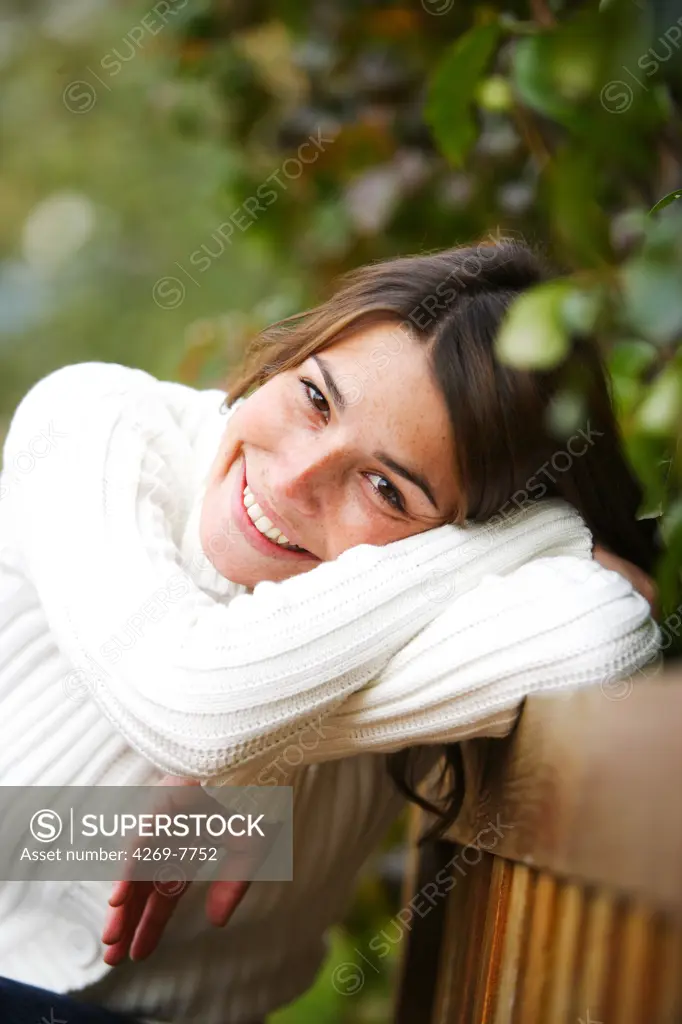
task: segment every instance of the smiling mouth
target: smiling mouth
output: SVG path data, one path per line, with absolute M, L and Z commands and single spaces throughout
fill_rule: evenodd
M 306 549 L 292 543 L 286 537 L 271 521 L 262 510 L 247 484 L 243 490 L 243 503 L 249 518 L 258 532 L 262 536 L 276 547 L 288 550 L 309 553 Z
M 276 527 L 262 509 L 257 500 L 250 490 L 246 477 L 246 470 L 245 463 L 243 461 L 241 493 L 239 497 L 242 508 L 242 514 L 249 520 L 249 524 L 262 543 L 266 543 L 268 547 L 296 556 L 306 556 L 313 559 L 317 558 L 309 550 L 290 542 L 287 538 L 284 542 L 280 538 L 287 536 Z M 255 526 L 258 521 L 260 526 Z

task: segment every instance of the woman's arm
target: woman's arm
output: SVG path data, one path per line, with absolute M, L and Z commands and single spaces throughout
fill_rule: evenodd
M 279 583 L 263 582 L 225 605 L 203 593 L 183 570 L 177 545 L 189 501 L 180 484 L 195 471 L 194 454 L 184 423 L 199 393 L 114 364 L 90 363 L 67 367 L 44 378 L 25 396 L 12 421 L 4 449 L 4 475 L 23 554 L 57 640 L 76 667 L 90 675 L 93 695 L 118 730 L 146 757 L 166 772 L 208 780 L 226 776 L 235 765 L 276 752 L 307 728 L 346 708 L 346 700 L 379 676 L 391 658 L 451 604 L 457 622 L 463 609 L 462 596 L 474 587 L 481 572 L 510 570 L 541 550 L 590 555 L 591 537 L 578 516 L 566 504 L 546 503 L 489 531 L 445 526 L 384 546 L 360 545 L 302 575 Z M 49 425 L 54 446 L 24 474 L 22 456 Z M 135 639 L 115 660 L 111 656 L 112 638 L 124 630 Z M 335 732 L 329 756 L 340 756 L 341 741 Z M 344 726 L 346 739 L 359 746 L 360 735 Z M 401 721 L 395 720 L 390 742 L 401 734 Z M 428 680 L 431 669 L 425 660 L 422 679 Z
M 503 576 L 489 575 L 468 593 L 454 600 L 390 660 L 372 683 L 349 696 L 342 705 L 320 721 L 314 734 L 310 732 L 277 751 L 267 751 L 205 784 L 290 784 L 286 764 L 323 761 L 368 751 L 389 753 L 409 746 L 460 741 L 476 737 L 506 735 L 514 725 L 526 695 L 599 684 L 607 698 L 614 683 L 658 662 L 660 636 L 645 599 L 621 576 L 605 570 L 598 563 L 569 556 L 536 559 Z
M 648 602 L 654 617 L 658 618 L 658 591 L 654 579 L 633 563 L 620 557 L 601 545 L 595 544 L 594 549 L 594 559 L 607 569 L 617 572 L 626 578 L 632 585 Z

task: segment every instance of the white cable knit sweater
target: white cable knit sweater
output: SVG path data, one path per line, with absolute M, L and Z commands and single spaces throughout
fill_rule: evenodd
M 109 969 L 102 961 L 99 939 L 110 889 L 109 883 L 0 883 L 0 974 L 51 989 L 75 992 L 109 1007 L 176 1024 L 249 1024 L 299 995 L 312 982 L 324 955 L 324 930 L 342 914 L 359 868 L 403 805 L 384 769 L 384 753 L 409 746 L 508 734 L 527 693 L 605 682 L 627 675 L 650 660 L 659 639 L 646 602 L 625 580 L 591 560 L 591 536 L 578 514 L 562 501 L 544 501 L 490 528 L 444 526 L 380 547 L 362 544 L 304 574 L 279 583 L 260 582 L 252 592 L 217 575 L 200 548 L 198 522 L 206 477 L 224 428 L 223 393 L 160 381 L 144 371 L 96 361 L 65 367 L 37 382 L 17 408 L 6 439 L 0 489 L 0 785 L 126 785 L 154 783 L 167 772 L 200 778 L 209 785 L 253 782 L 294 786 L 295 881 L 253 884 L 226 929 L 213 929 L 203 918 L 204 885 L 191 886 L 150 959 Z M 432 746 L 423 757 L 424 770 L 434 761 Z

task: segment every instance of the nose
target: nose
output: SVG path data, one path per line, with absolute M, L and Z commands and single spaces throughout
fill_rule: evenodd
M 330 443 L 326 438 L 320 437 L 313 441 L 306 439 L 306 444 L 283 451 L 271 478 L 273 499 L 276 504 L 280 498 L 284 507 L 287 503 L 301 514 L 310 517 L 319 516 L 324 503 L 340 486 L 344 464 L 347 458 L 347 448 L 341 444 Z

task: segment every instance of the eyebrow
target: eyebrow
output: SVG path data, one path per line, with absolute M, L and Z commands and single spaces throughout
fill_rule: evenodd
M 402 465 L 385 452 L 379 450 L 372 452 L 373 456 L 397 474 L 419 487 L 436 510 L 440 511 L 427 480 L 420 474 Z M 313 353 L 312 358 L 320 371 L 339 415 L 343 415 L 348 405 L 343 395 L 338 388 L 326 362 Z

